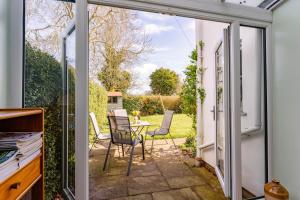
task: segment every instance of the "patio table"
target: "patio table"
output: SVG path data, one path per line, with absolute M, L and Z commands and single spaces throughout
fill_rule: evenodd
M 134 128 L 134 132 L 138 135 L 140 135 L 145 127 L 147 130 L 149 126 L 152 126 L 152 124 L 146 121 L 140 121 L 137 123 L 131 123 L 131 127 Z
M 151 122 L 144 121 L 140 121 L 137 123 L 131 123 L 131 127 L 137 138 L 138 137 L 140 139 L 141 139 L 141 135 L 143 130 L 146 128 L 146 132 L 150 126 L 154 126 L 154 124 L 149 123 Z

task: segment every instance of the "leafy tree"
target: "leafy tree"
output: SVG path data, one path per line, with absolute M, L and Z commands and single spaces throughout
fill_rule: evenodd
M 178 84 L 179 84 L 179 78 L 177 74 L 173 71 L 169 69 L 161 67 L 153 72 L 150 76 L 151 81 L 150 85 L 153 94 L 170 95 L 174 94 L 176 92 Z
M 117 62 L 127 67 L 132 67 L 134 62 L 138 61 L 144 53 L 146 53 L 151 50 L 149 37 L 143 30 L 143 24 L 137 22 L 137 12 L 131 10 L 119 8 L 115 8 L 104 6 L 91 4 L 89 8 L 89 63 L 90 77 L 93 81 L 97 80 L 99 72 L 102 68 L 106 67 L 101 63 L 105 63 L 106 66 L 110 66 L 111 60 L 118 60 Z M 42 50 L 58 57 L 60 56 L 60 38 L 62 33 L 71 20 L 75 18 L 75 4 L 70 2 L 42 0 L 26 0 L 26 40 L 30 42 L 30 44 Z
M 191 64 L 187 66 L 185 71 L 184 72 L 185 76 L 184 83 L 182 89 L 182 91 L 180 95 L 182 100 L 182 108 L 183 112 L 189 115 L 193 118 L 195 124 L 196 118 L 196 113 L 197 107 L 196 103 L 197 91 L 196 87 L 197 79 L 197 49 L 195 49 L 191 52 L 190 59 Z
M 105 59 L 102 70 L 101 71 L 98 76 L 99 79 L 107 91 L 115 91 L 113 90 L 120 91 L 126 93 L 126 90 L 131 86 L 131 82 L 132 80 L 131 75 L 128 71 L 121 69 L 121 64 L 126 60 L 124 51 L 119 51 L 113 47 L 113 45 L 106 44 L 105 47 L 105 54 L 104 59 Z

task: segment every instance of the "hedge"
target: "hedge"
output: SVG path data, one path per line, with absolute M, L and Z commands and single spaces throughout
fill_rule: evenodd
M 45 195 L 47 200 L 52 200 L 57 193 L 61 191 L 61 173 L 62 165 L 61 154 L 62 122 L 62 71 L 60 63 L 55 60 L 52 56 L 37 49 L 32 47 L 26 42 L 25 49 L 25 91 L 25 107 L 43 107 L 45 110 L 45 180 Z
M 96 116 L 97 121 L 100 128 L 103 128 L 103 126 L 106 121 L 107 106 L 108 98 L 106 90 L 98 84 L 91 81 L 90 80 L 89 87 L 89 112 L 94 112 Z M 94 133 L 94 129 L 91 121 L 89 117 L 89 137 L 90 141 L 92 140 L 95 135 Z
M 181 113 L 181 101 L 179 96 L 158 96 L 153 95 L 149 96 L 124 96 L 123 99 L 123 105 L 124 109 L 126 109 L 128 113 L 130 113 L 135 110 L 139 110 L 141 113 L 141 115 L 146 115 L 163 114 L 163 106 L 164 105 L 165 109 L 172 110 L 173 110 L 177 113 Z

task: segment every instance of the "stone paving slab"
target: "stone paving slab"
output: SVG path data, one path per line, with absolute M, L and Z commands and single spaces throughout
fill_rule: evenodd
M 129 195 L 133 195 L 146 193 L 150 193 L 160 191 L 168 190 L 170 189 L 165 179 L 161 176 L 151 176 L 147 177 L 137 177 L 129 178 L 128 181 L 128 191 Z
M 153 200 L 199 200 L 199 197 L 189 188 L 184 188 L 182 189 L 176 190 L 172 190 L 161 192 L 156 192 L 152 194 L 153 196 Z
M 127 169 L 129 158 L 129 153 L 125 147 L 125 155 L 123 158 L 120 147 L 120 155 L 116 146 L 112 146 L 107 167 L 103 173 L 102 169 L 107 149 L 107 141 L 103 146 L 97 145 L 90 155 L 89 161 L 90 175 L 90 199 L 140 200 L 141 199 L 149 200 L 153 199 L 158 200 L 192 200 L 196 199 L 207 200 L 225 200 L 221 187 L 216 176 L 209 172 L 204 168 L 196 168 L 193 163 L 193 159 L 183 155 L 179 149 L 175 149 L 170 139 L 167 145 L 164 140 L 156 140 L 152 154 L 145 152 L 146 159 L 142 160 L 140 144 L 135 150 L 130 176 L 126 176 Z M 150 149 L 151 145 L 151 141 L 146 141 L 146 149 Z M 182 144 L 184 139 L 179 140 L 175 139 L 175 144 Z
M 199 168 L 193 167 L 195 168 L 191 168 L 192 171 L 199 176 L 203 177 L 207 182 L 209 186 L 210 185 L 213 189 L 214 191 L 218 192 L 223 193 L 222 187 L 221 186 L 219 182 L 217 177 L 213 174 L 208 171 L 207 169 L 203 168 Z
M 193 189 L 197 194 L 197 195 L 201 197 L 202 200 L 226 200 L 226 198 L 220 193 L 215 192 L 209 185 L 202 185 L 204 186 L 199 186 L 193 187 Z
M 157 161 L 157 163 L 158 167 L 162 173 L 163 176 L 168 177 L 177 177 L 188 176 L 192 176 L 195 174 L 189 169 L 190 168 L 183 163 L 184 162 L 169 160 L 165 160 L 164 159 Z
M 152 160 L 151 158 L 144 161 L 136 163 L 133 163 L 131 170 L 131 177 L 137 177 L 154 176 L 160 176 L 161 174 L 161 173 L 158 168 L 156 164 L 153 159 Z
M 152 195 L 150 194 L 139 194 L 141 195 L 130 196 L 124 197 L 113 199 L 114 200 L 152 200 Z
M 174 177 L 168 178 L 166 179 L 170 187 L 171 188 L 173 189 L 178 188 L 182 188 L 194 186 L 207 184 L 205 180 L 201 177 L 197 176 L 184 176 L 180 177 Z
M 108 199 L 126 196 L 128 196 L 127 189 L 127 184 L 126 179 L 125 177 L 115 176 L 109 176 L 107 177 L 90 178 L 89 182 L 90 184 L 90 199 Z

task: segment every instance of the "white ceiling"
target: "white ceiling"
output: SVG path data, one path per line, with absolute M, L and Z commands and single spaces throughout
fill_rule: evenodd
M 224 0 L 227 2 L 239 4 L 250 6 L 256 7 L 262 2 L 264 1 L 262 0 Z

